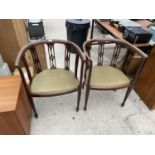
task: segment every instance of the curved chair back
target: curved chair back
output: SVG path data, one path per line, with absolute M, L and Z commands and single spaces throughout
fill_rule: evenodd
M 87 106 L 87 103 L 90 89 L 101 90 L 114 90 L 122 88 L 128 87 L 128 89 L 123 102 L 121 106 L 124 106 L 125 102 L 135 83 L 139 75 L 140 74 L 147 59 L 147 55 L 135 46 L 125 41 L 116 39 L 111 39 L 105 38 L 103 39 L 92 39 L 85 42 L 83 46 L 84 52 L 86 56 L 86 63 L 84 79 L 84 83 L 86 86 L 86 90 L 85 105 L 84 109 L 86 110 Z M 140 57 L 141 59 L 136 72 L 130 80 L 127 75 L 127 70 L 132 60 L 132 59 L 135 55 Z M 108 64 L 111 67 L 107 67 Z M 104 56 L 106 56 L 106 60 L 105 58 Z
M 83 74 L 83 69 L 86 59 L 85 55 L 77 45 L 69 41 L 61 40 L 40 40 L 26 45 L 20 50 L 16 59 L 15 66 L 18 69 L 29 98 L 31 104 L 37 118 L 37 115 L 33 101 L 32 97 L 38 97 L 53 96 L 60 95 L 73 92 L 78 90 L 78 101 L 77 110 L 78 112 L 80 99 Z M 44 79 L 44 83 L 45 82 L 45 78 L 44 74 L 45 72 L 49 75 L 54 75 L 54 80 L 58 81 L 56 77 L 55 78 L 60 71 L 63 76 L 62 71 L 66 76 L 66 78 L 71 78 L 72 80 L 70 85 L 73 84 L 78 84 L 71 89 L 69 89 L 70 87 L 66 84 L 64 80 L 63 81 L 64 87 L 68 87 L 62 91 L 55 91 L 55 93 L 52 92 L 54 88 L 55 82 L 51 83 L 52 79 L 47 79 L 50 84 L 50 92 L 48 89 L 48 92 L 44 91 L 45 92 L 41 91 L 36 92 L 32 91 L 32 88 L 35 84 L 35 88 L 39 85 L 40 85 L 36 79 L 35 77 L 40 80 Z M 49 56 L 45 59 L 47 60 L 48 58 L 48 66 L 49 66 L 46 71 L 45 70 L 41 64 L 39 56 L 39 51 L 36 47 L 40 45 L 45 46 L 47 50 L 45 54 Z M 34 68 L 35 74 L 36 75 L 32 76 L 30 71 L 28 62 L 26 58 L 26 54 L 29 52 L 30 53 L 33 61 L 33 63 L 32 67 Z M 64 54 L 64 58 L 65 59 L 61 60 L 61 65 L 64 60 L 64 66 L 60 68 L 58 68 L 56 63 L 57 59 L 62 58 Z M 70 62 L 71 56 L 70 49 L 73 49 L 75 53 L 74 56 L 74 61 Z M 71 66 L 72 68 L 74 62 L 74 66 L 73 77 L 72 75 Z M 26 77 L 24 71 L 26 72 L 28 79 L 29 83 L 27 83 Z M 64 46 L 64 48 L 57 48 L 57 45 Z M 79 61 L 80 59 L 81 61 L 81 67 L 79 67 Z M 44 85 L 42 84 L 39 88 L 43 89 Z M 58 84 L 59 88 L 63 87 Z M 62 78 L 58 79 L 62 82 Z M 71 72 L 66 72 L 66 71 L 70 71 Z M 68 81 L 69 83 L 69 79 L 67 79 Z M 45 87 L 44 90 L 46 89 Z M 37 86 L 36 85 L 37 82 Z

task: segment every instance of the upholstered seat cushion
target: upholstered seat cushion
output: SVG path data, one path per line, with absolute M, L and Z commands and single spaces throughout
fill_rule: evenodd
M 40 94 L 38 93 L 45 94 L 50 94 L 61 93 L 72 90 L 77 88 L 79 84 L 78 80 L 76 79 L 73 73 L 73 72 L 63 69 L 49 69 L 45 70 L 36 75 L 32 81 L 31 86 L 31 92 L 35 94 Z
M 90 87 L 93 88 L 110 89 L 121 87 L 124 87 L 129 86 L 130 82 L 130 81 L 126 75 L 120 70 L 116 68 L 110 66 L 106 66 L 107 65 L 103 66 L 95 66 L 92 68 L 92 72 L 90 82 Z

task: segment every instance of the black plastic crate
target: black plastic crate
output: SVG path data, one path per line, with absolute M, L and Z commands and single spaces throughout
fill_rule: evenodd
M 41 39 L 45 37 L 44 28 L 42 20 L 41 22 L 35 23 L 28 22 L 28 30 L 30 39 Z

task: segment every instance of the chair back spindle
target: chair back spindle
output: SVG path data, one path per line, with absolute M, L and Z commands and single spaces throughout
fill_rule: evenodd
M 103 65 L 103 61 L 104 51 L 104 45 L 103 44 L 99 45 L 98 49 L 99 47 L 98 52 L 98 60 L 97 65 L 99 66 Z
M 48 44 L 48 51 L 50 62 L 49 60 L 50 64 L 50 68 L 52 69 L 56 69 L 56 63 L 55 50 L 54 44 L 50 44 L 49 46 Z
M 40 61 L 35 47 L 32 45 L 30 48 L 32 56 L 34 63 L 35 69 L 37 73 L 40 73 L 42 70 Z
M 70 54 L 69 50 L 67 46 L 65 46 L 65 59 L 64 57 L 65 61 L 65 65 L 64 63 L 65 66 L 65 69 L 70 70 Z

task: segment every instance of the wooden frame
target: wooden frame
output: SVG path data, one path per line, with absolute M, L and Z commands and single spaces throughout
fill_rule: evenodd
M 125 69 L 124 71 L 125 66 L 128 66 L 129 61 L 131 58 L 129 53 L 134 53 L 138 54 L 141 58 L 141 62 L 138 69 L 136 73 L 132 79 L 128 88 L 126 94 L 122 103 L 121 106 L 124 106 L 127 99 L 130 93 L 133 88 L 136 81 L 139 75 L 142 70 L 145 63 L 147 59 L 147 55 L 141 51 L 141 50 L 129 43 L 121 40 L 115 39 L 108 39 L 104 38 L 106 39 L 92 39 L 85 42 L 83 46 L 84 52 L 86 56 L 86 63 L 84 79 L 84 83 L 86 87 L 85 102 L 84 110 L 88 109 L 87 108 L 87 105 L 90 89 L 95 90 L 114 90 L 124 88 L 126 87 L 121 87 L 106 89 L 96 88 L 92 88 L 90 85 L 91 74 L 93 66 L 93 62 L 91 58 L 90 59 L 91 51 L 90 53 L 92 45 L 98 45 L 102 47 L 106 44 L 114 44 L 116 45 L 114 50 L 112 60 L 110 66 L 118 68 L 116 66 L 116 60 L 118 57 L 119 51 L 120 49 L 116 47 L 118 46 L 122 48 L 126 48 L 127 49 L 126 56 L 124 60 L 124 63 L 122 67 L 122 70 L 125 74 Z M 97 65 L 103 65 L 103 62 L 101 63 L 98 62 Z
M 30 43 L 26 45 L 20 50 L 15 63 L 15 67 L 18 68 L 20 74 L 27 93 L 33 110 L 36 118 L 38 117 L 38 115 L 32 97 L 39 97 L 56 96 L 74 92 L 77 91 L 78 91 L 78 95 L 76 111 L 80 110 L 79 109 L 80 100 L 81 94 L 81 90 L 83 75 L 83 69 L 86 58 L 85 56 L 79 47 L 73 43 L 69 41 L 59 40 L 40 40 L 42 41 L 37 41 L 33 43 Z M 78 79 L 77 77 L 78 63 L 79 57 L 81 60 L 81 64 L 80 73 L 79 84 L 77 88 L 64 92 L 56 93 L 49 93 L 51 92 L 45 93 L 35 94 L 30 91 L 30 86 L 32 82 L 33 78 L 30 73 L 30 72 L 27 61 L 25 57 L 25 55 L 27 51 L 31 51 L 31 53 L 33 60 L 34 64 L 34 68 L 37 74 L 43 71 L 38 55 L 36 48 L 37 45 L 47 45 L 48 47 L 49 57 L 50 61 L 51 69 L 55 69 L 56 67 L 55 47 L 54 49 L 55 44 L 61 44 L 65 46 L 65 64 L 64 69 L 69 70 L 69 65 L 68 61 L 70 61 L 69 53 L 69 49 L 72 48 L 73 48 L 76 54 L 75 67 L 75 78 Z M 24 66 L 25 68 L 30 82 L 27 86 L 26 80 L 24 76 L 22 68 Z M 22 65 L 21 63 L 22 61 Z

